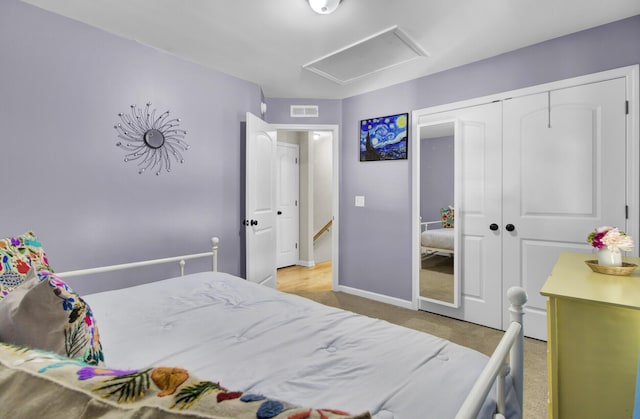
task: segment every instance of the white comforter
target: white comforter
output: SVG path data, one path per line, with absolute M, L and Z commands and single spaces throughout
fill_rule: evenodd
M 443 419 L 452 418 L 488 359 L 484 355 L 433 336 L 378 320 L 322 305 L 312 301 L 251 283 L 227 274 L 206 272 L 125 289 L 89 295 L 85 298 L 95 314 L 105 354 L 106 365 L 112 368 L 139 368 L 156 365 L 184 367 L 199 377 L 218 381 L 229 390 L 249 391 L 300 405 L 321 408 L 337 408 L 355 413 L 367 410 L 377 419 Z M 488 417 L 493 404 L 489 401 L 481 417 Z

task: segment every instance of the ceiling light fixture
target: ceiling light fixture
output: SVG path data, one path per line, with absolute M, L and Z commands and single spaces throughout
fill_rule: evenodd
M 342 0 L 308 0 L 310 6 L 316 13 L 321 14 L 329 14 L 335 11 Z

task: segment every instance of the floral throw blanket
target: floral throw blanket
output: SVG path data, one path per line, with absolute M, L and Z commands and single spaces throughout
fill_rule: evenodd
M 157 367 L 129 370 L 117 370 L 89 365 L 77 359 L 68 358 L 48 352 L 7 344 L 0 342 L 0 405 L 6 417 L 89 418 L 185 418 L 307 419 L 332 419 L 339 418 L 366 419 L 371 417 L 368 412 L 356 415 L 334 409 L 300 407 L 284 401 L 271 399 L 264 395 L 238 392 L 225 388 L 222 383 L 200 379 L 181 368 Z

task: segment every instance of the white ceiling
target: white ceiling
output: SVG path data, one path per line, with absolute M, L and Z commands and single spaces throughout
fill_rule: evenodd
M 328 15 L 318 15 L 310 9 L 306 0 L 23 0 L 23 1 L 169 53 L 182 58 L 260 85 L 268 98 L 326 98 L 341 99 L 444 70 L 581 30 L 640 14 L 640 0 L 344 0 L 335 13 Z M 340 84 L 302 67 L 360 41 L 396 26 L 429 55 L 416 57 L 398 65 Z M 371 60 L 379 59 L 381 51 L 372 51 Z

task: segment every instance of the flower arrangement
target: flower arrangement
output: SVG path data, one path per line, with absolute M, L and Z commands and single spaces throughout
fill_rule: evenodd
M 606 248 L 612 252 L 619 253 L 621 250 L 626 251 L 631 251 L 633 248 L 633 241 L 632 237 L 615 227 L 607 226 L 596 227 L 595 232 L 592 232 L 588 235 L 587 240 L 594 248 L 601 249 Z

